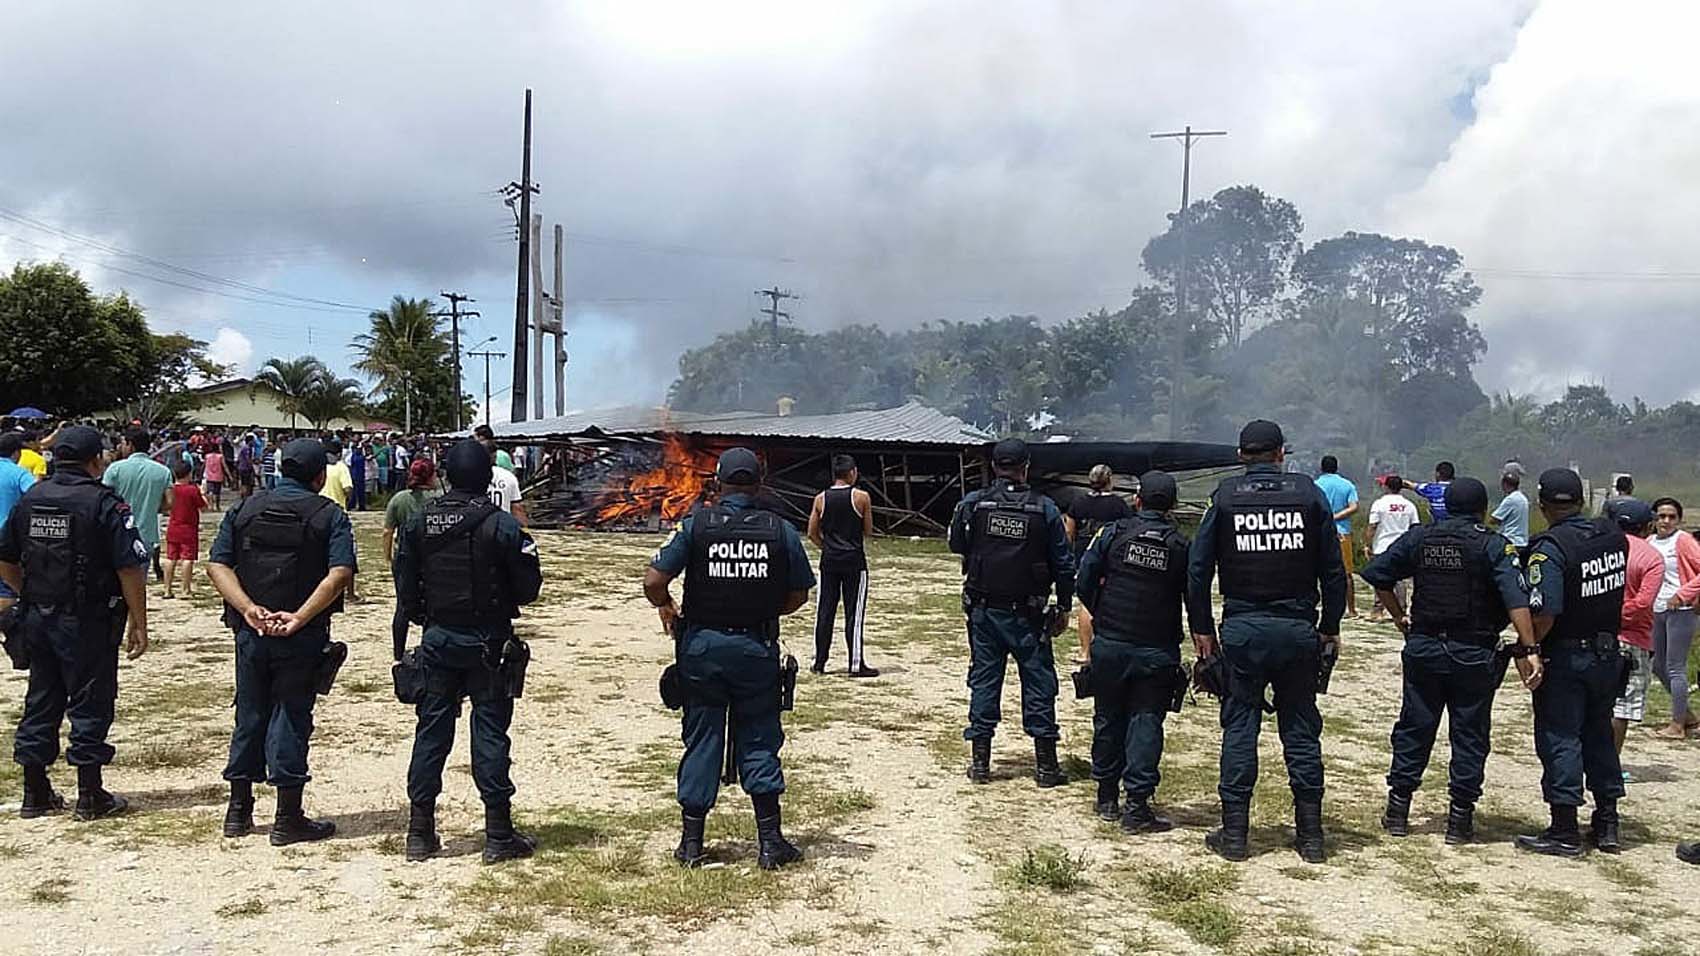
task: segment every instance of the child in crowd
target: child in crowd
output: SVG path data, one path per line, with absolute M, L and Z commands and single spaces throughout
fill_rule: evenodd
M 194 481 L 192 470 L 186 461 L 178 461 L 173 469 L 175 481 L 172 487 L 172 505 L 167 526 L 165 574 L 165 597 L 174 598 L 174 587 L 178 580 L 178 566 L 182 567 L 182 581 L 185 597 L 193 598 L 193 572 L 199 549 L 199 519 L 208 502 Z

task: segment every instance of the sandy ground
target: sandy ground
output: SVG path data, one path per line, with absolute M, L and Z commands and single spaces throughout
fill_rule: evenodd
M 0 768 L 0 905 L 8 915 L 0 953 L 603 952 L 1035 953 L 1308 953 L 1651 954 L 1689 952 L 1700 931 L 1696 872 L 1673 860 L 1671 843 L 1700 829 L 1691 812 L 1700 742 L 1666 743 L 1634 730 L 1625 762 L 1636 776 L 1625 804 L 1627 853 L 1572 862 L 1519 856 L 1509 835 L 1544 823 L 1526 694 L 1511 682 L 1502 690 L 1477 847 L 1444 847 L 1444 742 L 1414 811 L 1415 836 L 1396 842 L 1377 829 L 1389 729 L 1398 708 L 1398 639 L 1390 629 L 1351 624 L 1333 692 L 1325 701 L 1331 862 L 1306 866 L 1287 847 L 1289 806 L 1272 723 L 1266 725 L 1251 861 L 1237 868 L 1216 862 L 1200 842 L 1215 813 L 1216 708 L 1203 699 L 1171 719 L 1159 803 L 1181 826 L 1170 834 L 1132 839 L 1091 816 L 1089 704 L 1059 701 L 1071 786 L 1039 792 L 1030 781 L 1031 750 L 1014 721 L 997 740 L 995 782 L 978 788 L 963 779 L 966 658 L 954 562 L 936 541 L 879 544 L 867 625 L 870 661 L 886 671 L 874 682 L 805 674 L 787 725 L 788 826 L 810 859 L 776 876 L 755 870 L 749 803 L 734 787 L 710 820 L 715 867 L 683 874 L 669 865 L 677 814 L 671 790 L 679 723 L 657 700 L 654 681 L 671 648 L 638 590 L 642 565 L 660 539 L 627 535 L 540 534 L 549 582 L 522 624 L 536 657 L 515 725 L 516 810 L 545 843 L 537 859 L 493 868 L 479 865 L 481 811 L 468 771 L 464 720 L 439 813 L 447 853 L 425 864 L 405 864 L 400 853 L 412 718 L 388 688 L 390 600 L 374 515 L 359 515 L 365 599 L 334 624 L 354 652 L 336 688 L 318 707 L 308 809 L 339 824 L 335 840 L 276 850 L 260 835 L 228 841 L 220 837 L 233 649 L 206 584 L 194 602 L 154 597 L 154 649 L 123 668 L 110 785 L 132 797 L 134 814 L 93 824 L 16 818 L 17 768 Z M 25 682 L 10 670 L 0 677 L 0 716 L 15 721 Z M 787 643 L 807 661 L 813 606 L 786 624 Z M 270 822 L 271 790 L 260 790 L 259 823 Z M 1019 715 L 1012 668 L 1004 713 Z M 1057 640 L 1066 661 L 1073 633 Z

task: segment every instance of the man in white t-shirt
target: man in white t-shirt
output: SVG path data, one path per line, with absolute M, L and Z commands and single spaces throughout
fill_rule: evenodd
M 1417 505 L 1400 493 L 1405 485 L 1398 475 L 1388 475 L 1384 480 L 1385 493 L 1372 504 L 1367 521 L 1366 535 L 1372 556 L 1381 554 L 1418 522 L 1419 515 Z M 1408 581 L 1400 581 L 1393 588 L 1403 606 L 1408 599 Z M 1384 620 L 1384 612 L 1377 601 L 1371 612 L 1370 621 Z
M 508 512 L 524 527 L 528 523 L 521 492 L 520 483 L 512 471 L 498 466 L 493 466 L 492 477 L 487 496 L 491 503 Z

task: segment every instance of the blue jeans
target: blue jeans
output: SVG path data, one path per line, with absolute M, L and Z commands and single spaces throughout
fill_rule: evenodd
M 1019 612 L 975 606 L 968 616 L 968 636 L 971 654 L 967 683 L 970 690 L 969 723 L 962 736 L 968 740 L 992 738 L 1000 721 L 1002 689 L 1008 659 L 1014 657 L 1021 682 L 1022 717 L 1024 732 L 1036 739 L 1057 739 L 1060 735 L 1054 712 L 1058 683 L 1050 637 L 1042 633 L 1042 623 Z
M 33 608 L 27 609 L 20 623 L 31 660 L 23 711 L 15 734 L 14 761 L 25 767 L 52 766 L 60 754 L 60 727 L 68 715 L 70 723 L 70 745 L 66 752 L 68 764 L 102 766 L 111 763 L 115 750 L 106 740 L 113 720 L 117 685 L 118 651 L 126 618 L 122 608 L 112 612 L 102 606 L 95 614 L 76 616 L 62 611 L 49 615 Z
M 1431 754 L 1443 711 L 1448 717 L 1451 759 L 1449 770 L 1451 800 L 1472 807 L 1482 796 L 1485 762 L 1490 751 L 1491 715 L 1495 693 L 1504 675 L 1504 664 L 1496 659 L 1495 649 L 1473 644 L 1440 640 L 1412 632 L 1403 651 L 1403 696 L 1401 713 L 1392 731 L 1392 764 L 1386 781 L 1391 790 L 1409 795 L 1419 787 Z
M 1618 653 L 1597 654 L 1592 650 L 1572 643 L 1543 649 L 1544 679 L 1533 695 L 1536 752 L 1543 764 L 1542 796 L 1549 805 L 1582 806 L 1584 783 L 1598 800 L 1619 800 L 1624 793 L 1620 762 L 1613 743 L 1612 720 L 1619 664 Z
M 1090 649 L 1094 702 L 1094 732 L 1092 746 L 1092 778 L 1099 782 L 1120 780 L 1129 800 L 1139 803 L 1151 799 L 1160 783 L 1159 765 L 1164 743 L 1163 727 L 1169 698 L 1168 683 L 1179 663 L 1179 650 L 1140 645 L 1094 636 Z
M 740 784 L 750 796 L 784 793 L 785 786 L 779 755 L 784 739 L 779 710 L 778 646 L 745 633 L 694 627 L 686 632 L 677 660 L 687 693 L 682 722 L 683 754 L 677 773 L 677 796 L 683 811 L 695 815 L 706 814 L 715 804 L 719 792 L 729 714 Z
M 416 733 L 407 780 L 408 799 L 415 803 L 433 801 L 440 794 L 442 771 L 452 747 L 463 695 L 471 700 L 471 763 L 473 779 L 486 805 L 500 807 L 508 806 L 515 791 L 510 775 L 511 766 L 509 729 L 514 711 L 513 699 L 498 691 L 493 673 L 485 662 L 487 640 L 481 632 L 434 626 L 426 629 L 417 655 L 430 674 L 426 693 L 416 706 L 417 720 Z
M 1230 673 L 1230 693 L 1221 703 L 1222 748 L 1220 763 L 1219 795 L 1224 804 L 1249 804 L 1258 774 L 1258 742 L 1263 714 L 1262 703 L 1265 690 L 1273 688 L 1273 703 L 1290 785 L 1295 801 L 1319 802 L 1323 796 L 1324 780 L 1321 747 L 1322 718 L 1315 702 L 1320 649 L 1317 631 L 1310 622 L 1256 613 L 1243 613 L 1224 619 L 1220 631 L 1222 649 Z
M 236 631 L 235 722 L 224 779 L 231 781 L 267 782 L 277 787 L 300 787 L 309 782 L 308 755 L 316 696 L 312 678 L 329 637 L 328 629 L 303 630 L 288 638 L 261 637 L 245 625 Z

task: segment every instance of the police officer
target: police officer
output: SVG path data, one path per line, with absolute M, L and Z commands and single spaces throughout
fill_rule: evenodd
M 92 820 L 122 812 L 129 804 L 103 788 L 103 767 L 112 761 L 115 749 L 107 742 L 117 691 L 118 649 L 127 624 L 126 651 L 133 660 L 149 647 L 145 581 L 149 552 L 139 539 L 129 506 L 99 480 L 103 464 L 103 441 L 95 428 L 75 426 L 60 431 L 53 446 L 54 471 L 49 479 L 34 485 L 22 495 L 0 534 L 0 577 L 21 600 L 13 636 L 29 666 L 27 691 L 15 738 L 14 758 L 24 771 L 23 818 L 36 817 L 64 809 L 65 803 L 52 787 L 46 770 L 59 756 L 59 728 L 66 715 L 71 722 L 67 761 L 78 770 L 78 797 L 73 814 L 77 820 Z M 0 598 L 0 610 L 10 611 L 14 598 Z
M 1590 519 L 1582 515 L 1583 488 L 1579 476 L 1569 469 L 1548 469 L 1539 478 L 1538 501 L 1550 528 L 1531 542 L 1526 574 L 1531 588 L 1530 606 L 1546 674 L 1533 697 L 1536 749 L 1543 766 L 1542 791 L 1551 813 L 1551 824 L 1542 834 L 1517 836 L 1517 847 L 1546 855 L 1577 857 L 1583 850 L 1576 809 L 1583 804 L 1584 782 L 1596 799 L 1590 834 L 1600 851 L 1616 853 L 1620 848 L 1617 802 L 1625 792 L 1611 724 L 1621 673 L 1617 638 L 1628 562 L 1628 541 L 1614 519 Z
M 1130 833 L 1159 832 L 1171 829 L 1171 822 L 1155 814 L 1149 804 L 1159 783 L 1164 719 L 1176 689 L 1185 685 L 1185 672 L 1180 669 L 1181 617 L 1186 594 L 1189 543 L 1169 517 L 1178 495 L 1173 477 L 1155 469 L 1140 476 L 1135 514 L 1100 528 L 1082 554 L 1078 578 L 1078 596 L 1092 616 L 1094 630 L 1089 650 L 1091 685 L 1094 696 L 1093 777 L 1097 784 L 1096 813 Z M 1128 797 L 1125 811 L 1118 806 L 1118 790 L 1124 788 Z
M 1035 779 L 1040 788 L 1065 784 L 1055 749 L 1060 734 L 1054 710 L 1058 686 L 1051 641 L 1066 625 L 1074 592 L 1075 566 L 1060 511 L 1051 500 L 1027 487 L 1029 452 L 1021 439 L 1006 439 L 995 444 L 992 456 L 997 478 L 992 487 L 967 494 L 956 508 L 948 534 L 949 549 L 962 556 L 965 575 L 963 598 L 971 656 L 967 682 L 970 689 L 969 721 L 963 737 L 971 743 L 970 781 L 984 783 L 990 780 L 991 741 L 1001 717 L 1002 688 L 1007 658 L 1014 657 L 1020 675 L 1024 731 L 1035 741 Z M 1056 616 L 1047 622 L 1044 606 L 1054 585 L 1057 601 Z
M 1246 859 L 1249 806 L 1258 771 L 1257 745 L 1266 688 L 1273 687 L 1273 704 L 1294 801 L 1296 849 L 1307 863 L 1325 860 L 1321 807 L 1324 785 L 1320 740 L 1323 722 L 1315 701 L 1322 653 L 1337 653 L 1339 629 L 1348 585 L 1330 506 L 1308 476 L 1284 472 L 1284 436 L 1276 423 L 1256 419 L 1240 432 L 1239 452 L 1246 474 L 1224 479 L 1216 490 L 1190 551 L 1188 596 L 1195 648 L 1202 659 L 1220 650 L 1229 672 L 1229 693 L 1220 704 L 1223 733 L 1219 786 L 1222 826 L 1206 836 L 1207 847 L 1231 862 Z M 1212 577 L 1219 567 L 1224 615 L 1219 643 L 1216 637 L 1210 602 Z
M 1397 540 L 1361 572 L 1406 638 L 1403 654 L 1403 705 L 1392 733 L 1392 763 L 1387 779 L 1389 794 L 1381 826 L 1393 837 L 1407 836 L 1412 795 L 1422 781 L 1443 712 L 1447 713 L 1451 745 L 1450 802 L 1445 839 L 1448 844 L 1467 844 L 1473 836 L 1473 810 L 1482 793 L 1485 762 L 1489 752 L 1492 701 L 1503 676 L 1504 660 L 1498 653 L 1499 635 L 1509 621 L 1515 628 L 1518 643 L 1510 650 L 1525 686 L 1534 689 L 1541 681 L 1541 666 L 1528 607 L 1528 594 L 1517 558 L 1518 547 L 1483 524 L 1488 501 L 1486 487 L 1476 478 L 1460 477 L 1445 489 L 1446 518 L 1435 524 L 1417 526 Z M 1399 581 L 1414 578 L 1416 589 L 1410 615 L 1393 589 Z
M 453 744 L 462 697 L 471 699 L 471 772 L 485 805 L 485 863 L 531 856 L 536 841 L 513 828 L 510 807 L 515 788 L 509 775 L 510 727 L 514 706 L 507 674 L 527 657 L 511 626 L 521 607 L 536 600 L 542 581 L 536 546 L 515 519 L 487 499 L 493 460 L 483 444 L 468 438 L 451 447 L 444 458 L 451 491 L 429 502 L 409 520 L 398 543 L 393 570 L 399 613 L 426 626 L 417 656 L 427 673 L 425 694 L 417 705 L 418 722 L 407 784 L 411 811 L 404 854 L 410 862 L 427 859 L 442 847 L 435 826 L 435 801 L 442 788 L 442 771 Z
M 224 621 L 236 634 L 235 720 L 225 777 L 231 789 L 223 831 L 226 837 L 242 837 L 253 830 L 253 783 L 267 781 L 277 789 L 277 808 L 269 839 L 274 846 L 324 839 L 335 833 L 334 823 L 309 819 L 302 808 L 318 673 L 330 649 L 329 618 L 342 609 L 342 595 L 357 569 L 351 522 L 341 507 L 321 494 L 326 472 L 326 449 L 317 439 L 296 439 L 282 448 L 281 477 L 276 488 L 252 495 L 226 514 L 209 552 L 208 576 L 225 601 Z
M 677 668 L 684 684 L 683 727 L 684 753 L 678 769 L 677 795 L 682 809 L 682 836 L 674 858 L 689 868 L 705 863 L 704 834 L 706 816 L 717 800 L 730 709 L 731 730 L 741 786 L 751 796 L 756 818 L 760 868 L 773 870 L 802 858 L 802 853 L 782 833 L 780 799 L 785 787 L 779 756 L 784 737 L 780 719 L 781 679 L 777 619 L 805 605 L 816 580 L 796 530 L 780 516 L 757 505 L 762 473 L 758 457 L 747 448 L 732 448 L 721 455 L 716 468 L 722 494 L 716 504 L 699 508 L 682 521 L 654 557 L 644 577 L 644 595 L 658 608 L 663 627 L 676 636 Z M 669 590 L 670 581 L 685 573 L 683 609 L 675 605 Z

